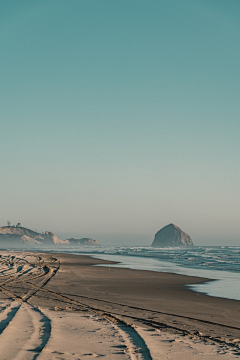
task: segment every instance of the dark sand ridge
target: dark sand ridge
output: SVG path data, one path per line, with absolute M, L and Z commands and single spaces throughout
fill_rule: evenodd
M 55 275 L 38 291 L 29 298 L 28 302 L 34 306 L 40 306 L 54 309 L 83 310 L 89 308 L 100 314 L 114 318 L 121 319 L 126 323 L 143 325 L 183 334 L 206 341 L 215 341 L 240 350 L 240 301 L 212 297 L 191 291 L 184 285 L 201 283 L 207 279 L 174 274 L 116 268 L 111 268 L 107 266 L 110 262 L 92 258 L 88 256 L 63 254 L 45 254 L 45 256 L 56 257 L 60 262 L 60 266 Z M 30 283 L 17 281 L 5 285 L 5 289 L 19 296 L 35 286 L 37 291 L 38 286 L 32 279 Z M 106 267 L 91 266 L 97 264 L 107 264 Z M 1 297 L 6 297 L 6 293 L 2 293 Z

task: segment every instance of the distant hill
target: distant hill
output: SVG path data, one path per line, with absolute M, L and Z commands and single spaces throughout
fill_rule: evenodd
M 39 233 L 21 226 L 4 226 L 0 228 L 0 247 L 9 248 L 20 248 L 24 247 L 28 245 L 32 247 L 42 247 L 40 246 L 49 247 L 57 246 L 86 245 L 99 245 L 99 243 L 95 240 L 90 239 L 86 238 L 80 239 L 76 239 L 62 240 L 59 238 L 52 232 Z

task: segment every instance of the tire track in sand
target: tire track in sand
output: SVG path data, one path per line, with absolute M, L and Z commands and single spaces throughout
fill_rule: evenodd
M 1 360 L 7 360 L 11 359 L 18 360 L 36 360 L 46 345 L 51 335 L 51 322 L 49 318 L 38 309 L 27 303 L 30 298 L 55 275 L 59 267 L 59 264 L 52 266 L 48 264 L 48 266 L 43 262 L 40 267 L 37 262 L 38 269 L 36 269 L 35 264 L 28 263 L 27 259 L 17 258 L 14 256 L 8 256 L 4 258 L 1 256 L 0 271 L 0 276 L 4 277 L 4 281 L 0 284 L 0 290 L 13 300 L 11 303 L 3 304 L 0 314 L 0 346 L 3 350 L 1 352 Z M 4 287 L 20 282 L 22 282 L 20 278 L 25 276 L 28 275 L 28 280 L 39 280 L 37 288 L 32 288 L 25 293 L 19 295 Z M 17 264 L 24 261 L 24 266 Z M 25 269 L 28 264 L 30 269 Z
M 16 267 L 18 273 L 4 274 L 4 278 L 8 278 L 4 282 L 0 284 L 0 290 L 13 299 L 12 309 L 9 313 L 8 320 L 2 323 L 2 334 L 0 337 L 0 345 L 4 341 L 6 351 L 1 355 L 1 360 L 7 360 L 11 359 L 18 360 L 35 360 L 40 354 L 45 347 L 51 335 L 51 320 L 39 310 L 28 303 L 28 300 L 40 290 L 44 290 L 43 287 L 57 272 L 60 266 L 58 260 L 53 258 L 51 262 L 46 264 L 43 260 L 36 265 L 40 266 L 39 274 L 29 277 L 25 280 L 26 276 L 21 272 L 22 268 Z M 54 295 L 62 298 L 66 302 L 80 306 L 84 309 L 96 313 L 112 323 L 123 338 L 126 345 L 126 352 L 131 360 L 152 360 L 149 350 L 144 340 L 134 328 L 121 319 L 116 316 L 104 313 L 99 309 L 87 306 L 76 301 L 59 295 L 56 292 Z M 1 269 L 3 265 L 9 269 L 13 269 L 15 262 L 25 261 L 26 268 L 26 260 L 11 256 L 0 263 L 0 277 L 3 272 Z M 30 290 L 22 294 L 17 294 L 5 287 L 15 283 L 21 283 L 29 287 L 30 285 Z M 23 325 L 25 330 L 20 333 L 16 329 L 22 329 Z M 15 343 L 14 349 L 9 344 L 13 342 Z M 34 284 L 31 281 L 41 280 Z M 32 272 L 27 271 L 28 274 Z

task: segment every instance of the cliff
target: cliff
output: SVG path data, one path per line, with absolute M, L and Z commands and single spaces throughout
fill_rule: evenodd
M 88 238 L 76 239 L 70 238 L 72 239 L 62 240 L 59 238 L 52 232 L 39 233 L 29 229 L 19 226 L 4 226 L 0 228 L 0 247 L 9 248 L 20 248 L 26 246 L 26 245 L 38 247 L 44 246 L 45 247 L 53 247 L 56 245 L 65 246 L 69 246 L 76 245 L 74 246 L 83 245 L 93 245 L 100 246 L 100 244 L 95 240 Z
M 0 247 L 20 247 L 24 245 L 24 244 L 28 245 L 37 246 L 45 246 L 58 245 L 69 244 L 68 242 L 60 239 L 52 232 L 46 232 L 41 234 L 29 229 L 22 227 L 8 226 L 0 227 Z
M 180 228 L 173 224 L 169 224 L 158 231 L 155 235 L 154 241 L 153 242 L 151 246 L 156 247 L 181 247 L 194 246 L 191 237 L 180 229 Z

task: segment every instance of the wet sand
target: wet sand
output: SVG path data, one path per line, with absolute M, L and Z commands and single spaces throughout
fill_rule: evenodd
M 109 262 L 85 256 L 62 254 L 10 252 L 1 252 L 0 275 L 0 298 L 2 309 L 0 315 L 0 343 L 1 359 L 82 359 L 103 356 L 109 359 L 217 359 L 235 359 L 240 357 L 240 301 L 212 297 L 191 291 L 185 285 L 200 283 L 208 279 L 173 274 L 108 267 Z M 100 268 L 92 265 L 105 264 Z M 11 343 L 15 346 L 6 345 Z M 26 330 L 15 330 L 19 328 Z

